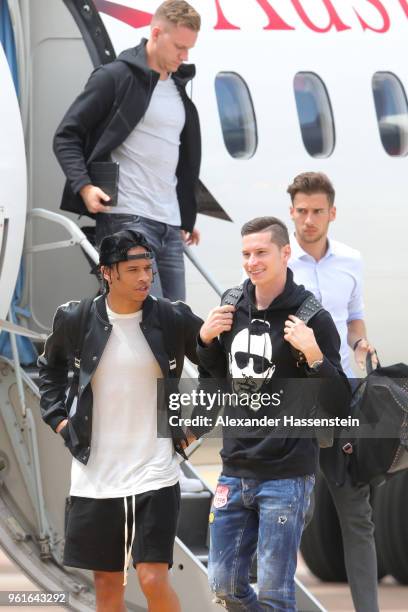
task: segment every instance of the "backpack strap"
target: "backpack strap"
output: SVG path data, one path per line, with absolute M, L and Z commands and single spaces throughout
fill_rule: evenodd
M 158 310 L 160 325 L 163 336 L 164 344 L 169 362 L 169 376 L 175 379 L 176 375 L 177 364 L 176 357 L 177 339 L 180 331 L 178 328 L 178 321 L 172 302 L 166 298 L 157 298 Z
M 174 310 L 174 306 L 170 300 L 166 298 L 157 298 L 159 321 L 163 337 L 164 345 L 169 362 L 168 378 L 164 381 L 167 394 L 180 392 L 178 388 L 176 351 L 177 347 L 177 342 L 180 338 L 181 330 L 178 318 Z M 181 426 L 177 425 L 170 427 L 172 437 L 175 450 L 182 456 L 184 460 L 188 460 L 182 445 L 182 441 L 187 442 L 186 436 Z
M 244 286 L 240 285 L 227 290 L 226 292 L 223 296 L 221 302 L 221 306 L 226 305 L 231 305 L 235 307 L 238 302 L 240 299 L 243 293 L 243 287 Z
M 71 338 L 73 339 L 72 343 L 74 347 L 74 373 L 79 375 L 82 349 L 86 330 L 86 326 L 91 308 L 94 298 L 86 298 L 80 301 L 75 311 L 73 320 L 71 318 Z
M 309 321 L 318 313 L 324 309 L 322 305 L 317 298 L 313 295 L 309 295 L 302 303 L 296 312 L 295 316 L 302 320 L 308 326 Z M 297 362 L 297 366 L 303 365 L 307 361 L 303 353 L 291 346 L 292 354 L 293 354 Z

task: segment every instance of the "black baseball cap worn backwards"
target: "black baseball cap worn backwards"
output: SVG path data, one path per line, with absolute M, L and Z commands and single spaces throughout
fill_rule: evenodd
M 100 246 L 99 265 L 104 266 L 109 266 L 124 261 L 143 259 L 154 259 L 154 255 L 151 247 L 142 234 L 133 230 L 123 230 L 105 237 L 102 241 Z M 129 255 L 128 251 L 136 247 L 142 247 L 147 250 L 143 253 L 133 255 Z

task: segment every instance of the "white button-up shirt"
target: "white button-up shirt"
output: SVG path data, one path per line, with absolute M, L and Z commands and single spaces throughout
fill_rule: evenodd
M 335 323 L 341 339 L 341 360 L 343 369 L 348 377 L 353 377 L 353 373 L 350 363 L 350 352 L 347 342 L 347 324 L 351 321 L 364 318 L 364 308 L 362 294 L 362 264 L 360 252 L 335 240 L 329 240 L 326 254 L 318 262 L 301 248 L 293 233 L 290 237 L 291 251 L 292 251 L 288 266 L 293 270 L 295 283 L 304 285 L 306 289 L 310 290 L 330 313 Z

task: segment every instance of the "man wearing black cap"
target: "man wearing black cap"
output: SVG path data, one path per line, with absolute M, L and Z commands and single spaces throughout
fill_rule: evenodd
M 107 237 L 101 242 L 100 267 L 105 286 L 105 295 L 80 302 L 70 302 L 59 307 L 55 314 L 52 332 L 39 359 L 41 408 L 44 421 L 63 437 L 73 456 L 64 559 L 65 565 L 94 571 L 98 612 L 123 610 L 127 568 L 132 556 L 143 593 L 152 612 L 178 612 L 181 606 L 168 580 L 168 569 L 171 565 L 180 499 L 178 463 L 174 448 L 184 448 L 186 441 L 157 437 L 157 379 L 169 377 L 169 368 L 175 368 L 177 378 L 181 377 L 184 355 L 196 363 L 195 342 L 202 321 L 182 302 L 171 304 L 178 332 L 174 358 L 170 363 L 163 334 L 158 300 L 148 295 L 152 280 L 152 250 L 142 235 L 128 229 Z M 74 377 L 66 400 L 70 364 L 74 364 Z M 83 334 L 82 348 L 78 351 L 78 334 Z

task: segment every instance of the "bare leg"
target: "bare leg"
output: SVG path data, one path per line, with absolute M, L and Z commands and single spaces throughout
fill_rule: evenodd
M 96 596 L 96 612 L 125 612 L 124 594 L 125 588 L 123 585 L 123 572 L 107 572 L 95 571 L 94 576 Z
M 178 598 L 169 581 L 168 570 L 168 565 L 164 563 L 139 563 L 136 568 L 140 585 L 148 603 L 148 612 L 182 612 Z

